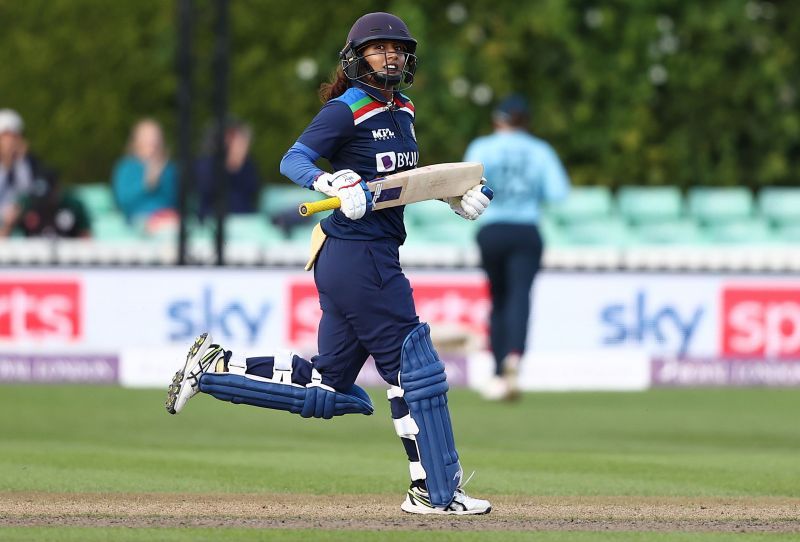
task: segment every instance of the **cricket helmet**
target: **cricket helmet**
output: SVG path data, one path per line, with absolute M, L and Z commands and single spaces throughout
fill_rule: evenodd
M 406 24 L 398 17 L 392 14 L 383 12 L 373 12 L 360 17 L 352 26 L 347 37 L 347 42 L 339 54 L 341 65 L 346 76 L 351 80 L 358 80 L 367 85 L 383 90 L 395 89 L 402 90 L 411 86 L 417 66 L 416 48 L 418 43 L 411 35 Z M 406 61 L 401 73 L 394 75 L 390 75 L 372 70 L 362 53 L 363 49 L 368 43 L 377 40 L 388 40 L 400 42 L 406 46 Z M 369 81 L 369 75 L 381 86 L 376 86 Z M 406 83 L 405 87 L 397 88 L 402 83 Z

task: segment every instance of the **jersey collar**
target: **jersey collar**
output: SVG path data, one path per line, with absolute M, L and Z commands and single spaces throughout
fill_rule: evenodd
M 388 103 L 384 97 L 379 90 L 378 90 L 359 81 L 354 81 L 353 86 L 363 91 L 374 100 L 384 103 Z M 393 101 L 397 96 L 398 92 L 393 91 Z

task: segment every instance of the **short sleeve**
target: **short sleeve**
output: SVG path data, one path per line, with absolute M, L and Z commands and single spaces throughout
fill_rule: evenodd
M 544 151 L 544 158 L 542 167 L 544 171 L 544 179 L 545 183 L 544 190 L 544 196 L 547 201 L 556 201 L 564 199 L 568 195 L 570 188 L 570 180 L 566 171 L 562 163 L 554 149 L 547 144 Z

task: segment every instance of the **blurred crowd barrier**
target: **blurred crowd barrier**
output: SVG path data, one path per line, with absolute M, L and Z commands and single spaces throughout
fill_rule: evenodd
M 676 187 L 624 187 L 615 193 L 605 187 L 575 187 L 566 201 L 545 209 L 540 224 L 546 243 L 544 266 L 549 269 L 576 270 L 770 271 L 787 272 L 800 270 L 800 188 L 763 188 L 755 194 L 747 188 L 695 187 L 684 193 Z M 177 261 L 178 223 L 174 219 L 131 225 L 117 209 L 108 184 L 98 183 L 78 186 L 73 191 L 82 200 L 90 213 L 92 236 L 88 239 L 11 238 L 0 241 L 0 265 L 174 265 Z M 301 266 L 305 261 L 311 231 L 322 215 L 304 219 L 296 213 L 299 203 L 319 198 L 319 194 L 288 184 L 267 186 L 261 194 L 257 213 L 228 216 L 225 223 L 225 261 L 232 266 Z M 481 222 L 463 221 L 441 202 L 431 200 L 406 207 L 407 240 L 402 250 L 403 264 L 417 267 L 468 268 L 477 266 L 479 256 L 474 239 Z M 212 216 L 203 221 L 193 217 L 187 221 L 189 263 L 203 265 L 215 263 L 215 221 Z

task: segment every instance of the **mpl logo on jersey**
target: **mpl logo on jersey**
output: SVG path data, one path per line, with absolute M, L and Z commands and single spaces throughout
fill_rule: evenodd
M 372 133 L 374 141 L 379 141 L 391 139 L 396 138 L 395 133 L 391 129 L 387 128 L 378 129 L 372 130 Z
M 82 333 L 81 287 L 78 282 L 69 280 L 46 280 L 38 281 L 16 280 L 0 281 L 0 339 L 51 339 L 72 340 L 80 337 Z
M 800 358 L 800 285 L 793 287 L 776 288 L 772 287 L 727 287 L 722 292 L 722 319 L 721 348 L 723 355 L 733 357 L 766 358 Z
M 426 279 L 412 280 L 413 293 L 416 309 L 421 321 L 451 329 L 456 328 L 485 337 L 487 333 L 488 317 L 490 302 L 485 281 L 457 279 L 450 277 L 436 280 Z M 297 346 L 306 346 L 316 344 L 317 330 L 321 316 L 317 291 L 314 283 L 302 281 L 290 284 L 289 307 L 290 313 L 288 334 L 290 344 Z

